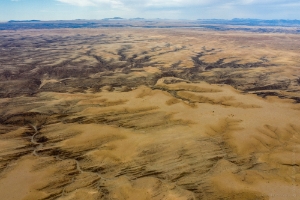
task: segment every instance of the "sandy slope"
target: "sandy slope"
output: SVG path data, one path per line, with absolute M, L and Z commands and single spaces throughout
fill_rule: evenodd
M 42 106 L 35 107 L 30 112 L 43 113 L 54 107 L 53 102 L 59 103 L 68 99 L 78 100 L 72 107 L 83 106 L 80 110 L 71 115 L 61 116 L 49 116 L 46 124 L 42 125 L 36 138 L 43 136 L 48 140 L 41 146 L 31 144 L 30 150 L 37 149 L 36 156 L 28 155 L 10 163 L 2 173 L 0 184 L 0 198 L 11 199 L 23 199 L 42 198 L 50 195 L 64 199 L 95 199 L 99 198 L 132 199 L 216 199 L 224 198 L 233 199 L 282 199 L 286 197 L 296 200 L 299 196 L 299 178 L 298 171 L 300 163 L 299 157 L 300 129 L 298 123 L 300 111 L 299 106 L 276 98 L 262 99 L 254 95 L 240 93 L 229 86 L 221 85 L 210 85 L 204 82 L 195 84 L 181 82 L 167 85 L 162 78 L 155 86 L 155 90 L 142 86 L 130 92 L 108 92 L 79 94 L 40 93 L 38 99 L 49 95 L 54 99 L 50 102 L 44 101 Z M 15 146 L 14 140 L 26 141 L 20 138 L 24 131 L 34 131 L 29 129 L 16 131 L 1 136 L 7 138 L 6 151 L 2 150 L 2 155 L 10 157 Z M 177 95 L 173 96 L 164 90 L 177 91 Z

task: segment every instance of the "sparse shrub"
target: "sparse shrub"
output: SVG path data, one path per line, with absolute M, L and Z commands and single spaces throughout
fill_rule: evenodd
M 3 76 L 7 79 L 5 80 L 9 80 L 11 77 L 12 76 L 12 72 L 10 70 L 6 69 L 7 70 L 4 70 L 2 74 L 3 74 Z
M 299 86 L 300 84 L 300 77 L 296 80 L 298 84 Z

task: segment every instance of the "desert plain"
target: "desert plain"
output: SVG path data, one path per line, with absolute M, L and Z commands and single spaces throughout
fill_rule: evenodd
M 263 200 L 300 199 L 300 35 L 288 33 L 263 33 L 240 31 L 217 31 L 195 28 L 102 28 L 88 29 L 79 29 L 23 30 L 0 30 L 0 199 L 11 200 L 53 199 L 68 200 L 75 199 L 190 200 L 194 199 L 215 200 Z

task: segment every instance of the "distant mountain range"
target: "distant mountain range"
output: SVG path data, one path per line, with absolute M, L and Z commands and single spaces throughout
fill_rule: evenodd
M 18 22 L 20 23 L 21 22 L 41 22 L 41 20 L 11 20 L 7 22 L 11 23 Z
M 235 18 L 231 20 L 217 19 L 198 19 L 197 21 L 203 24 L 219 24 L 236 25 L 240 25 L 259 26 L 289 26 L 300 25 L 300 20 L 296 20 L 277 19 L 268 20 L 256 19 L 247 19 L 239 18 Z

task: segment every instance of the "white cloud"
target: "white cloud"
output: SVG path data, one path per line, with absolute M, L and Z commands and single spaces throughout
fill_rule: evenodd
M 91 6 L 95 5 L 92 1 L 88 0 L 57 0 L 63 3 L 65 3 L 78 6 Z
M 130 6 L 155 7 L 174 7 L 172 6 L 178 7 L 194 5 L 204 5 L 218 3 L 225 2 L 227 1 L 215 0 L 200 0 L 196 1 L 192 0 L 146 0 L 142 1 L 138 0 L 57 0 L 57 1 L 73 5 L 80 6 L 94 6 L 106 4 L 107 5 L 117 5 Z
M 197 19 L 198 18 L 233 18 L 237 17 L 242 18 L 282 18 L 300 18 L 299 12 L 295 12 L 295 10 L 300 10 L 300 5 L 299 0 L 54 0 L 56 1 L 80 7 L 93 7 L 97 8 L 98 12 L 106 16 L 112 16 L 116 15 L 125 17 L 131 16 L 150 17 L 150 18 L 158 16 L 158 17 L 175 18 L 185 18 L 185 17 Z

